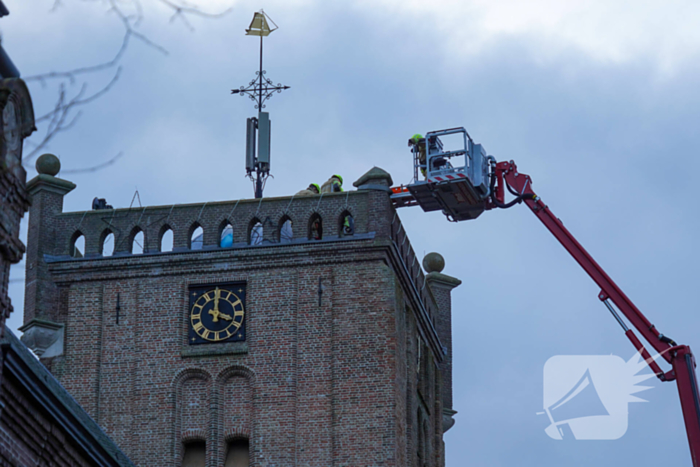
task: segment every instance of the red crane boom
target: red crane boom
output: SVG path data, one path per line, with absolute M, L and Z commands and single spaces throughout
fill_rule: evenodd
M 519 173 L 514 162 L 497 162 L 493 156 L 487 156 L 483 146 L 475 144 L 465 129 L 460 127 L 430 132 L 424 137 L 415 134 L 408 143 L 413 155 L 414 181 L 408 185 L 392 188 L 391 200 L 396 208 L 418 205 L 426 212 L 441 210 L 450 221 L 457 222 L 476 218 L 486 210 L 511 207 L 523 201 L 601 289 L 598 296 L 622 327 L 626 335 L 658 378 L 663 381 L 676 380 L 692 459 L 693 467 L 700 467 L 700 398 L 695 371 L 696 362 L 688 345 L 679 345 L 658 331 L 534 192 L 530 175 Z M 670 371 L 664 372 L 633 331 L 629 329 L 612 304 L 618 309 L 649 344 L 672 367 Z M 445 150 L 440 137 L 459 139 L 463 143 L 454 150 Z M 512 201 L 505 202 L 506 189 L 515 197 Z M 464 164 L 458 164 L 460 156 L 465 158 Z
M 659 332 L 583 247 L 535 193 L 532 189 L 532 181 L 529 175 L 519 173 L 514 161 L 497 163 L 493 172 L 494 181 L 492 181 L 493 192 L 485 204 L 486 210 L 505 206 L 505 187 L 515 196 L 517 202 L 524 202 L 601 289 L 599 296 L 625 331 L 626 335 L 661 381 L 671 381 L 676 380 L 693 464 L 694 467 L 700 467 L 700 399 L 695 371 L 696 363 L 690 348 L 686 345 L 678 345 L 672 340 Z M 613 303 L 652 347 L 672 366 L 671 370 L 664 373 L 631 329 L 628 328 L 608 301 Z

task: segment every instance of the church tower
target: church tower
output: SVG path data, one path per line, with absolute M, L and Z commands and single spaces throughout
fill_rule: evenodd
M 445 261 L 437 254 L 426 255 L 423 272 L 389 196 L 392 180 L 388 173 L 375 167 L 354 183 L 356 190 L 312 196 L 267 198 L 193 204 L 114 209 L 97 199 L 87 212 L 62 212 L 63 197 L 76 186 L 51 174 L 41 173 L 27 184 L 32 200 L 29 216 L 24 337 L 53 374 L 137 466 L 195 466 L 444 467 L 443 433 L 453 425 L 451 369 L 451 290 L 461 281 L 441 273 Z

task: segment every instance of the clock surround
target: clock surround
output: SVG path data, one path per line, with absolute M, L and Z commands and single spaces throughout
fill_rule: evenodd
M 189 302 L 187 319 L 188 325 L 188 345 L 212 344 L 241 341 L 245 341 L 246 303 L 246 284 L 238 282 L 198 285 L 191 285 L 188 289 Z

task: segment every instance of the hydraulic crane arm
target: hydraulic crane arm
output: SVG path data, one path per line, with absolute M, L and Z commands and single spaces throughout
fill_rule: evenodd
M 685 345 L 678 345 L 672 340 L 659 332 L 598 264 L 536 194 L 532 189 L 532 181 L 529 176 L 518 172 L 514 161 L 496 163 L 492 165 L 490 196 L 486 202 L 486 209 L 509 207 L 523 201 L 601 289 L 599 297 L 624 329 L 626 335 L 661 381 L 677 381 L 678 390 L 694 467 L 700 467 L 700 399 L 695 371 L 696 363 L 690 348 Z M 614 304 L 644 338 L 673 368 L 665 374 L 631 329 L 627 327 L 610 303 Z M 509 203 L 504 202 L 506 188 L 516 197 Z

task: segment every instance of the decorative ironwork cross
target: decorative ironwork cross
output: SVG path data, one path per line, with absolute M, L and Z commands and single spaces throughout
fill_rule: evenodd
M 265 101 L 272 97 L 275 92 L 279 93 L 283 90 L 291 88 L 288 86 L 284 86 L 280 84 L 275 85 L 271 80 L 264 76 L 266 72 L 263 68 L 263 37 L 267 36 L 273 31 L 277 29 L 277 25 L 262 11 L 256 12 L 250 26 L 246 31 L 246 35 L 260 36 L 260 60 L 259 71 L 256 71 L 256 77 L 250 81 L 247 87 L 242 86 L 238 89 L 232 89 L 231 94 L 247 95 L 251 100 L 255 102 L 255 109 L 262 111 L 265 107 Z M 275 29 L 270 29 L 267 19 L 275 25 Z

